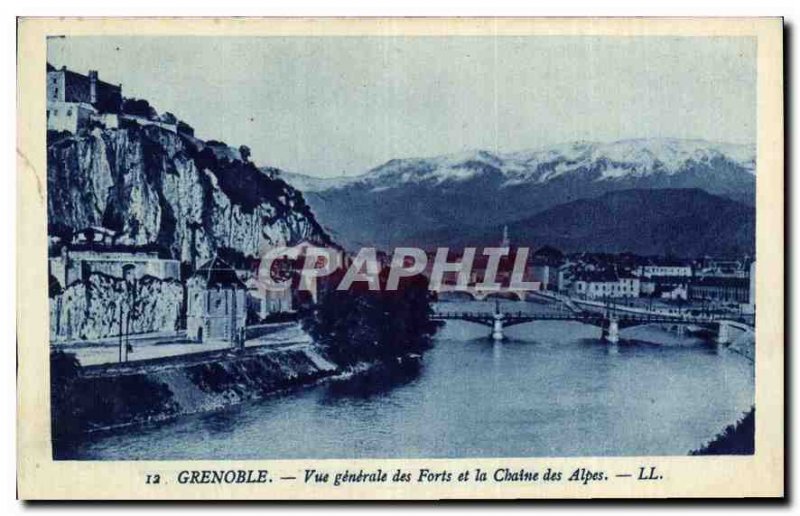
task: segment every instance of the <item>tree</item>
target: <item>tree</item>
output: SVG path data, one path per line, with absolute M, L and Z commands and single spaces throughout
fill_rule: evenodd
M 183 134 L 190 136 L 194 136 L 194 128 L 188 124 L 183 121 L 178 120 L 177 125 L 177 131 L 182 134 Z
M 55 437 L 76 433 L 80 426 L 79 415 L 73 410 L 74 394 L 74 384 L 80 373 L 81 366 L 74 354 L 61 351 L 52 351 L 50 355 L 51 395 L 51 422 L 52 432 Z
M 161 122 L 166 123 L 164 124 L 176 125 L 178 121 L 174 114 L 173 114 L 169 112 L 165 112 L 159 117 Z
M 432 295 L 428 288 L 427 279 L 421 276 L 405 278 L 396 292 L 383 290 L 388 273 L 385 269 L 380 278 L 382 286 L 381 291 L 369 291 L 364 284 L 355 284 L 352 289 L 345 291 L 336 289 L 345 271 L 339 271 L 319 284 L 319 303 L 304 317 L 303 324 L 307 331 L 322 345 L 333 360 L 342 365 L 352 365 L 360 361 L 385 361 L 412 353 L 420 353 L 429 348 L 436 326 L 430 319 Z
M 144 99 L 125 98 L 122 103 L 122 112 L 130 115 L 137 116 L 151 120 L 157 118 L 157 113 L 155 109 L 151 107 L 148 101 Z
M 563 263 L 564 259 L 564 255 L 563 252 L 556 248 L 548 245 L 545 245 L 537 250 L 533 255 L 533 258 L 553 265 Z
M 48 295 L 51 299 L 63 293 L 63 288 L 57 278 L 50 274 L 49 278 Z
M 239 148 L 239 152 L 242 160 L 248 163 L 251 155 L 251 151 L 249 147 L 245 145 L 241 145 Z

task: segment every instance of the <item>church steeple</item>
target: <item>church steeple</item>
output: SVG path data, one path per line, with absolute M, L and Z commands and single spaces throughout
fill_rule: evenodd
M 510 247 L 510 241 L 508 235 L 508 229 L 507 225 L 504 225 L 503 229 L 503 233 L 502 240 L 500 246 L 502 248 L 506 248 Z

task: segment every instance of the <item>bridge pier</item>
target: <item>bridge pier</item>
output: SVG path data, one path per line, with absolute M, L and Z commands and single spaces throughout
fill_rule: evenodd
M 500 311 L 499 301 L 496 301 L 494 314 L 483 312 L 435 313 L 432 318 L 437 321 L 454 320 L 463 320 L 490 327 L 490 337 L 497 342 L 504 340 L 504 327 L 542 320 L 565 321 L 577 321 L 596 326 L 600 325 L 602 329 L 601 339 L 608 344 L 609 353 L 615 353 L 620 340 L 619 325 L 622 324 L 626 327 L 639 324 L 659 324 L 668 325 L 680 334 L 686 331 L 684 324 L 701 324 L 706 326 L 712 323 L 708 318 L 679 318 L 658 314 L 620 314 L 585 312 L 565 314 L 561 313 L 524 313 L 520 312 L 504 314 Z M 720 348 L 729 344 L 732 340 L 732 328 L 744 331 L 752 331 L 752 327 L 746 326 L 735 320 L 714 321 L 719 325 L 715 341 Z
M 497 341 L 501 341 L 504 337 L 503 330 L 503 315 L 500 313 L 495 313 L 494 316 L 492 331 L 491 335 L 493 340 Z
M 619 328 L 618 321 L 615 317 L 611 317 L 604 321 L 603 325 L 602 336 L 605 341 L 613 345 L 617 345 L 619 341 Z

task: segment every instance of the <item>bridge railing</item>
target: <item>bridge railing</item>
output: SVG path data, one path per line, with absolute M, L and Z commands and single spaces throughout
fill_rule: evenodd
M 519 311 L 517 312 L 501 312 L 503 319 L 508 322 L 517 321 L 556 320 L 591 321 L 612 317 L 621 322 L 704 324 L 723 321 L 733 321 L 752 326 L 745 318 L 722 317 L 718 315 L 700 316 L 671 316 L 663 314 L 634 314 L 630 313 L 620 314 L 606 314 L 586 312 L 580 313 L 526 313 Z M 490 312 L 477 312 L 471 311 L 447 312 L 437 311 L 433 313 L 433 319 L 458 319 L 489 320 L 494 319 L 495 314 Z

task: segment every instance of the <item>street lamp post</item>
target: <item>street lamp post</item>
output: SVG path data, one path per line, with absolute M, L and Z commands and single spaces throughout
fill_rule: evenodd
M 135 285 L 127 276 L 124 282 L 124 292 L 119 304 L 119 363 L 128 362 L 128 354 L 132 349 L 129 340 L 130 328 L 132 313 L 134 303 Z M 123 319 L 123 305 L 127 304 L 127 311 L 125 311 Z
M 119 305 L 119 327 L 118 331 L 119 345 L 119 351 L 118 349 L 119 355 L 118 360 L 121 364 L 123 361 L 123 315 L 122 317 L 123 309 L 123 303 L 121 299 Z

